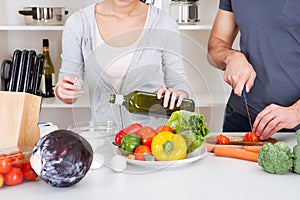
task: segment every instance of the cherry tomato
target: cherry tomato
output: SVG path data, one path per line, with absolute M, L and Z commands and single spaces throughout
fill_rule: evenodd
M 30 162 L 28 161 L 24 163 L 23 166 L 22 173 L 23 171 L 23 176 L 25 180 L 30 181 L 36 180 L 38 176 L 34 171 L 31 166 Z
M 135 124 L 132 124 L 126 127 L 117 133 L 115 137 L 114 143 L 117 145 L 121 145 L 121 141 L 124 135 L 129 134 L 127 133 L 137 134 L 138 132 L 142 127 L 142 125 L 138 123 L 133 123 Z
M 244 136 L 244 141 L 249 142 L 259 142 L 260 140 L 258 136 L 253 132 L 247 132 Z
M 20 168 L 16 167 L 13 167 L 9 172 L 4 175 L 4 180 L 6 185 L 10 185 L 11 186 L 19 184 L 23 181 L 23 174 Z
M 146 154 L 150 155 L 151 153 L 151 149 L 149 147 L 144 145 L 141 145 L 139 146 L 135 149 L 134 154 L 136 160 L 143 160 L 143 161 L 145 160 L 144 155 Z
M 21 168 L 22 167 L 25 160 L 25 157 L 23 153 L 21 152 L 17 152 L 19 153 L 11 154 L 10 156 L 12 160 L 12 163 L 13 167 L 17 167 Z
M 0 188 L 3 186 L 4 182 L 4 177 L 0 172 Z
M 2 154 L 4 155 L 0 155 L 0 173 L 4 173 L 2 174 L 9 172 L 12 168 L 12 160 L 9 156 Z
M 139 137 L 140 135 L 140 137 L 142 141 L 142 145 L 149 146 L 147 147 L 151 148 L 151 145 L 153 137 L 158 133 L 152 128 L 148 126 L 145 126 L 141 128 L 137 134 Z
M 165 131 L 173 132 L 172 128 L 170 126 L 164 125 L 160 125 L 162 126 L 157 127 L 156 132 L 157 130 L 157 133 Z
M 226 136 L 222 134 L 221 134 L 217 136 L 216 141 L 217 144 L 226 144 L 224 145 L 229 144 L 230 144 L 230 139 Z

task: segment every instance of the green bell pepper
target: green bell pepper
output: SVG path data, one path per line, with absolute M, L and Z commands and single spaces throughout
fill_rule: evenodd
M 137 146 L 141 145 L 141 139 L 138 135 L 132 134 L 125 134 L 127 135 L 123 136 L 121 143 L 121 152 L 123 156 L 128 156 L 128 155 L 133 153 L 136 147 L 139 147 Z

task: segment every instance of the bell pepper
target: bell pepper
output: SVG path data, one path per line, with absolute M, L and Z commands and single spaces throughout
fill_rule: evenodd
M 121 152 L 123 156 L 128 156 L 129 154 L 133 154 L 137 146 L 141 145 L 141 139 L 138 135 L 132 134 L 127 134 L 123 136 L 121 143 Z
M 185 140 L 182 135 L 172 133 L 168 131 L 164 131 L 159 133 L 153 138 L 151 146 L 152 153 L 156 160 L 163 161 L 165 161 L 180 160 L 185 158 L 187 150 L 187 145 Z
M 132 124 L 119 131 L 116 135 L 114 140 L 114 144 L 118 146 L 122 144 L 121 143 L 123 136 L 129 133 L 135 134 L 139 133 L 138 132 L 142 127 L 142 125 L 138 123 L 133 123 L 135 124 Z

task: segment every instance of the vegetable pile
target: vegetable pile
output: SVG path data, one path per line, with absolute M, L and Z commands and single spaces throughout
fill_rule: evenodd
M 15 152 L 17 153 L 7 154 L 1 154 L 0 157 L 0 188 L 5 185 L 10 186 L 17 185 L 22 183 L 25 181 L 32 181 L 37 180 L 37 175 L 33 170 L 31 167 L 29 160 L 28 155 L 21 152 Z
M 143 126 L 137 123 L 128 126 L 116 134 L 114 144 L 120 147 L 121 154 L 131 159 L 151 161 L 167 161 L 184 159 L 187 154 L 192 152 L 202 145 L 209 131 L 205 126 L 206 126 L 203 116 L 193 112 L 183 110 L 174 112 L 173 112 L 166 125 L 162 125 L 154 129 L 148 126 Z

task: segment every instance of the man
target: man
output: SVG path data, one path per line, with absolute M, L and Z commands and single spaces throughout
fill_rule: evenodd
M 262 140 L 267 139 L 273 135 L 276 131 L 294 131 L 300 128 L 300 0 L 253 0 L 249 1 L 239 0 L 220 0 L 219 8 L 210 37 L 208 47 L 209 61 L 215 66 L 220 69 L 225 71 L 224 75 L 224 79 L 233 89 L 227 104 L 224 118 L 223 131 L 238 131 L 242 132 L 251 130 L 245 105 L 245 103 L 241 97 L 242 91 L 245 87 L 247 95 L 250 114 L 253 125 L 252 131 L 256 133 Z M 232 44 L 236 37 L 238 32 L 240 32 L 240 51 L 232 49 Z

